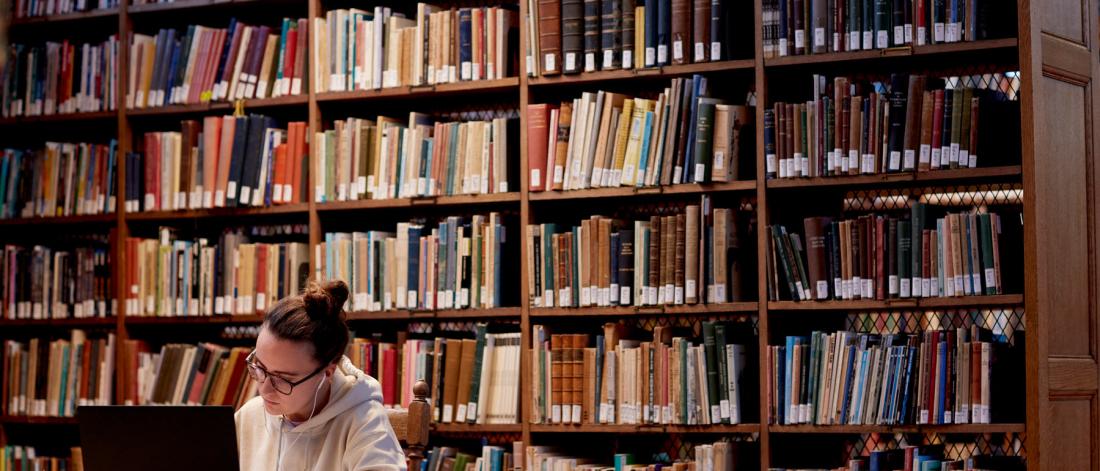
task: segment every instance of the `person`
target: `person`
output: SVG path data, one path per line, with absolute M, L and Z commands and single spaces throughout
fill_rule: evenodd
M 258 384 L 259 395 L 249 400 L 235 415 L 241 471 L 362 470 L 406 471 L 406 460 L 383 406 L 381 389 L 378 381 L 354 367 L 344 353 L 349 340 L 349 332 L 344 319 L 343 306 L 348 296 L 346 283 L 331 280 L 322 286 L 312 282 L 304 293 L 279 300 L 266 313 L 254 349 L 245 360 L 248 373 Z

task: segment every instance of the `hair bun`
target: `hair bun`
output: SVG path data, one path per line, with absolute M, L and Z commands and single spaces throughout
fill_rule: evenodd
M 307 313 L 312 319 L 317 320 L 328 318 L 339 318 L 349 294 L 348 287 L 342 280 L 332 280 L 323 284 L 311 283 L 303 294 L 303 300 Z

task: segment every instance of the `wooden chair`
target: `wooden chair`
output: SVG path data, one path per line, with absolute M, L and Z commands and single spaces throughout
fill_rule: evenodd
M 419 471 L 429 439 L 430 407 L 427 401 L 429 390 L 428 384 L 421 380 L 416 382 L 413 389 L 414 397 L 407 410 L 391 410 L 387 412 L 389 421 L 398 439 L 402 446 L 407 459 L 407 470 L 412 471 Z

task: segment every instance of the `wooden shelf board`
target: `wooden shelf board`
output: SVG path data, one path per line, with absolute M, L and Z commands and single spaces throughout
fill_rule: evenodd
M 100 111 L 96 112 L 64 113 L 49 115 L 27 116 L 0 118 L 0 126 L 7 126 L 33 124 L 42 124 L 100 120 L 117 119 L 117 111 Z
M 533 77 L 528 80 L 528 85 L 532 87 L 542 87 L 571 84 L 579 84 L 599 82 L 614 80 L 623 80 L 641 78 L 668 78 L 699 73 L 708 73 L 739 70 L 752 70 L 754 66 L 754 59 L 746 60 L 732 60 L 712 62 L 633 69 L 625 69 L 591 72 L 576 74 L 562 74 L 546 76 Z
M 951 433 L 969 434 L 980 433 L 1021 433 L 1025 431 L 1025 423 L 1009 423 L 1007 424 L 957 424 L 923 425 L 831 425 L 824 426 L 812 425 L 772 425 L 768 427 L 768 432 L 772 433 L 795 434 L 853 434 L 876 433 L 938 433 L 942 434 Z
M 400 310 L 378 311 L 352 311 L 347 313 L 347 320 L 420 320 L 443 319 L 470 319 L 493 318 L 519 318 L 522 310 L 518 307 L 503 307 L 501 308 L 477 309 L 424 310 Z
M 1017 48 L 1017 38 L 996 39 L 896 48 L 879 49 L 862 51 L 840 52 L 780 57 L 765 59 L 766 68 L 834 62 L 877 60 L 886 58 L 914 56 L 929 56 L 976 52 L 981 53 L 1000 49 Z
M 522 430 L 522 425 L 518 424 L 479 424 L 457 423 L 430 423 L 431 433 L 439 433 L 443 434 L 452 433 L 520 433 Z
M 679 433 L 683 434 L 698 433 L 702 434 L 709 433 L 760 433 L 760 426 L 756 424 L 716 425 L 660 425 L 656 424 L 628 425 L 612 424 L 608 425 L 588 424 L 577 425 L 573 424 L 566 425 L 550 424 L 531 425 L 531 433 L 626 433 L 630 434 L 659 433 Z
M 705 304 L 670 306 L 622 306 L 600 307 L 578 307 L 530 308 L 530 317 L 534 318 L 557 317 L 586 317 L 625 316 L 665 315 L 669 314 L 688 315 L 731 313 L 755 313 L 758 309 L 758 304 L 754 302 L 740 302 L 736 303 Z
M 77 421 L 76 417 L 55 417 L 33 416 L 19 416 L 5 415 L 0 417 L 0 423 L 5 424 L 22 424 L 45 425 L 76 425 Z
M 509 90 L 518 90 L 519 84 L 518 76 L 502 79 L 492 80 L 470 81 L 433 85 L 393 87 L 374 90 L 362 90 L 318 93 L 316 98 L 318 102 L 331 102 L 354 101 L 378 99 L 398 99 L 424 97 L 460 93 L 485 93 Z
M 195 9 L 207 7 L 219 7 L 246 4 L 260 4 L 267 3 L 260 0 L 176 0 L 170 3 L 154 3 L 139 5 L 130 5 L 127 10 L 131 15 L 138 15 L 150 13 L 172 12 L 173 11 Z
M 126 219 L 132 221 L 167 221 L 181 219 L 200 219 L 210 217 L 243 217 L 279 214 L 284 215 L 304 215 L 308 213 L 308 203 L 294 203 L 266 207 L 216 208 L 192 210 L 170 211 L 158 211 L 127 213 Z
M 516 192 L 476 195 L 463 195 L 393 199 L 341 201 L 321 203 L 317 204 L 318 212 L 343 211 L 388 208 L 403 208 L 427 206 L 450 206 L 484 204 L 516 203 L 520 202 L 520 194 Z
M 740 191 L 752 191 L 756 189 L 756 181 L 739 181 L 723 183 L 703 184 L 683 184 L 666 186 L 644 187 L 625 187 L 603 188 L 583 190 L 529 192 L 529 200 L 533 202 L 575 200 L 597 198 L 619 198 L 649 195 L 680 195 Z
M 6 319 L 0 320 L 0 329 L 11 327 L 27 327 L 44 326 L 57 327 L 110 326 L 116 325 L 117 321 L 115 317 L 95 317 L 91 318 L 76 318 L 54 319 Z
M 9 25 L 14 29 L 29 25 L 40 26 L 45 24 L 66 23 L 78 22 L 84 20 L 100 19 L 118 15 L 119 10 L 116 6 L 111 8 L 74 12 L 56 15 L 39 16 L 35 16 L 20 18 L 13 18 Z
M 992 306 L 1015 305 L 1023 305 L 1023 295 L 1003 295 L 950 297 L 911 299 L 863 300 L 839 300 L 799 302 L 795 301 L 768 301 L 768 311 L 811 311 L 834 310 L 882 310 L 905 309 L 956 308 Z
M 105 224 L 114 222 L 117 216 L 113 213 L 109 214 L 103 214 L 72 216 L 46 217 L 0 219 L 0 226 L 44 225 L 70 225 L 93 224 Z
M 867 186 L 880 184 L 910 182 L 934 182 L 979 179 L 1003 177 L 1022 177 L 1022 171 L 1021 166 L 1017 165 L 993 167 L 898 173 L 867 175 L 825 177 L 772 179 L 767 181 L 766 185 L 768 189 L 812 188 L 836 186 Z
M 206 324 L 258 324 L 263 320 L 263 316 L 259 315 L 216 315 L 214 316 L 129 316 L 125 317 L 124 322 L 129 325 L 183 325 Z
M 232 102 L 222 101 L 193 104 L 177 104 L 154 107 L 127 109 L 126 114 L 131 117 L 154 116 L 164 116 L 218 112 L 232 113 L 234 107 Z M 244 103 L 244 109 L 246 113 L 251 109 L 258 109 L 285 106 L 304 106 L 308 104 L 308 95 L 290 95 L 285 96 L 257 99 L 247 99 Z

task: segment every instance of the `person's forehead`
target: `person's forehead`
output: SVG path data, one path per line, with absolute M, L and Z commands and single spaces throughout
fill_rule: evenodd
M 310 346 L 305 343 L 286 340 L 273 335 L 266 329 L 262 329 L 257 340 L 255 359 L 265 367 L 271 373 L 291 375 L 301 374 L 307 370 L 313 368 L 313 363 Z

